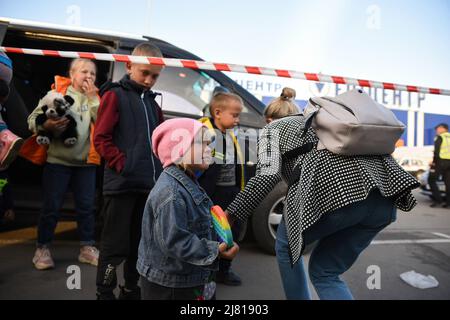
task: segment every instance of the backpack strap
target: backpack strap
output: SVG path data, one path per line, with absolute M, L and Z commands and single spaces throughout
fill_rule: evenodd
M 297 157 L 303 154 L 305 154 L 309 152 L 313 149 L 314 145 L 314 143 L 310 142 L 305 144 L 300 147 L 296 148 L 285 153 L 283 156 L 284 157 L 288 159 L 292 159 Z M 291 176 L 291 181 L 293 181 L 294 182 L 289 184 L 289 187 L 295 182 L 299 180 L 301 171 L 300 166 L 301 165 L 296 165 L 293 170 Z
M 296 148 L 286 152 L 282 155 L 283 158 L 288 160 L 291 159 L 296 158 L 301 155 L 310 152 L 314 147 L 314 142 L 309 142 Z M 310 114 L 309 114 L 305 122 L 305 127 L 303 130 L 301 137 L 302 138 L 304 137 L 311 126 L 312 122 L 318 111 L 318 110 Z M 293 168 L 291 177 L 291 181 L 297 182 L 299 178 L 301 172 L 299 164 Z M 320 106 L 310 99 L 310 102 L 315 106 L 320 107 Z M 289 187 L 293 184 L 291 183 Z
M 307 115 L 305 122 L 305 126 L 302 133 L 301 137 L 303 138 L 306 134 L 311 126 L 314 119 L 318 112 L 321 107 L 320 105 L 315 102 L 310 98 L 309 101 L 310 105 L 311 104 L 318 109 L 317 110 Z
M 291 159 L 295 158 L 312 150 L 314 145 L 314 143 L 310 142 L 301 146 L 286 152 L 286 153 L 283 154 L 283 157 L 287 159 Z

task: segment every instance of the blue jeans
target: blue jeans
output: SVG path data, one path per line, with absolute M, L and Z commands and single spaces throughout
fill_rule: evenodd
M 325 214 L 321 218 L 317 223 L 304 232 L 304 241 L 306 245 L 319 241 L 311 254 L 309 262 L 309 277 L 320 299 L 329 300 L 351 300 L 353 297 L 346 283 L 339 277 L 352 266 L 362 251 L 368 246 L 378 233 L 396 219 L 396 209 L 392 199 L 383 197 L 377 188 L 364 200 Z M 291 266 L 285 223 L 283 219 L 277 230 L 276 253 L 282 280 L 287 299 L 311 299 L 307 278 L 302 258 L 293 266 Z
M 43 175 L 43 180 L 44 202 L 39 221 L 38 228 L 38 247 L 48 246 L 53 240 L 55 228 L 60 217 L 60 210 L 62 206 L 65 193 L 70 187 L 73 193 L 75 202 L 75 209 L 77 216 L 78 228 L 81 245 L 93 245 L 95 242 L 94 236 L 95 220 L 95 212 L 94 208 L 95 202 L 96 167 L 92 166 L 84 167 L 73 167 L 47 163 L 44 168 Z

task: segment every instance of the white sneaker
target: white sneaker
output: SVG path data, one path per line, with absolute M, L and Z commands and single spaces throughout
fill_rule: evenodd
M 92 246 L 84 246 L 80 249 L 80 253 L 78 259 L 78 260 L 82 263 L 90 264 L 94 266 L 98 266 L 99 251 L 96 247 Z
M 55 267 L 50 251 L 48 248 L 37 248 L 37 249 L 33 258 L 32 261 L 36 269 L 40 270 L 44 270 L 51 269 Z

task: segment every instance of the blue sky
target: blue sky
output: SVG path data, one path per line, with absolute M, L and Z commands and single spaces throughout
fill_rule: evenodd
M 0 16 L 64 24 L 73 21 L 73 14 L 68 11 L 75 4 L 80 10 L 79 21 L 81 26 L 141 34 L 146 34 L 163 39 L 193 52 L 207 60 L 293 69 L 301 71 L 339 75 L 418 85 L 450 88 L 450 0 L 413 1 L 399 0 L 394 1 L 380 0 L 317 0 L 313 1 L 297 0 L 275 1 L 238 0 L 216 1 L 196 0 L 192 1 L 142 0 L 117 1 L 95 0 L 61 0 L 57 1 L 43 0 L 20 0 L 10 1 L 0 0 Z

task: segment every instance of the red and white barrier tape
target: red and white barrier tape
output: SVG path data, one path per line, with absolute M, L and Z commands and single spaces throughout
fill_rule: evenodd
M 268 68 L 253 66 L 249 66 L 230 64 L 178 59 L 150 57 L 99 53 L 81 52 L 61 51 L 34 49 L 7 47 L 0 47 L 0 51 L 10 53 L 69 58 L 84 58 L 96 60 L 118 62 L 127 62 L 175 67 L 181 67 L 193 69 L 223 71 L 272 76 L 299 79 L 311 81 L 353 85 L 363 87 L 377 88 L 402 91 L 441 95 L 450 95 L 450 90 L 424 87 L 383 82 L 345 77 L 295 71 Z

